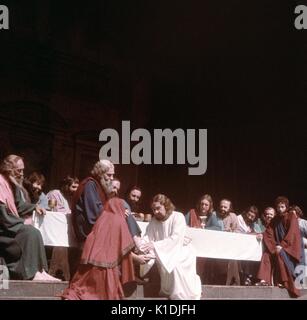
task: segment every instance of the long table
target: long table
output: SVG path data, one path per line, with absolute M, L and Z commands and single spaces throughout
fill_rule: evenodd
M 191 243 L 198 257 L 204 257 L 222 259 L 242 260 L 253 261 L 260 261 L 262 256 L 262 243 L 256 239 L 256 235 L 251 235 L 208 230 L 187 227 L 187 231 L 186 236 L 192 239 Z M 47 211 L 46 215 L 42 216 L 35 214 L 33 217 L 33 225 L 40 230 L 45 246 L 59 246 L 70 247 L 77 246 L 71 223 L 71 215 L 58 212 Z M 145 234 L 148 222 L 141 222 L 137 221 L 142 231 L 142 235 Z
M 262 242 L 257 240 L 255 235 L 217 231 L 188 227 L 187 229 L 186 236 L 192 239 L 191 244 L 195 250 L 197 257 L 203 257 L 221 259 L 241 260 L 252 261 L 260 261 L 262 256 Z M 143 234 L 145 233 L 148 222 L 138 222 Z

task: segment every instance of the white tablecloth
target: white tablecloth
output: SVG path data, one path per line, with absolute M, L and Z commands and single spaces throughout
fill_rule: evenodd
M 222 259 L 244 260 L 251 261 L 260 261 L 262 256 L 262 243 L 256 239 L 256 235 L 252 235 L 236 233 L 208 230 L 187 227 L 187 231 L 186 236 L 192 239 L 191 243 L 195 250 L 198 257 L 204 257 Z M 142 236 L 145 233 L 148 222 L 138 222 L 139 225 L 142 231 Z
M 256 235 L 249 235 L 237 233 L 233 233 L 192 228 L 188 227 L 186 236 L 192 239 L 191 243 L 195 250 L 198 257 L 204 257 L 222 259 L 244 260 L 255 261 L 260 261 L 262 256 L 262 243 L 256 239 Z M 47 211 L 46 215 L 42 216 L 35 214 L 33 217 L 35 227 L 40 230 L 45 245 L 52 246 L 65 246 L 63 247 L 78 246 L 74 236 L 71 224 L 71 215 L 58 212 Z M 137 222 L 142 231 L 142 235 L 145 234 L 148 222 Z
M 55 212 L 47 211 L 45 216 L 33 214 L 33 225 L 41 232 L 43 240 L 45 246 L 55 246 L 72 247 L 76 247 L 77 243 L 73 231 L 71 221 L 71 214 L 65 214 L 62 212 Z

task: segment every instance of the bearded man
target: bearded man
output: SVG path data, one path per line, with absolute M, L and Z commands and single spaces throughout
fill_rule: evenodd
M 113 189 L 112 182 L 114 175 L 114 165 L 108 160 L 99 160 L 94 166 L 89 177 L 86 178 L 80 183 L 78 188 L 74 195 L 72 209 L 72 217 L 75 233 L 79 241 L 83 242 L 91 231 L 94 225 L 102 211 L 107 200 Z

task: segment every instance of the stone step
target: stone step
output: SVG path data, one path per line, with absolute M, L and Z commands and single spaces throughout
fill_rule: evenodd
M 25 281 L 11 280 L 6 283 L 1 283 L 0 295 L 0 299 L 7 297 L 55 297 L 63 290 L 68 286 L 68 282 L 64 281 L 60 282 L 38 281 Z
M 60 300 L 59 294 L 68 286 L 68 282 L 15 281 L 11 280 L 6 284 L 1 283 L 0 292 L 0 300 Z M 290 299 L 287 289 L 281 289 L 277 287 L 262 287 L 252 286 L 248 287 L 244 286 L 221 286 L 203 285 L 203 299 L 208 300 L 279 300 Z M 155 284 L 147 284 L 129 288 L 131 289 L 126 291 L 126 300 L 164 300 L 164 297 L 159 297 L 159 285 Z M 301 291 L 302 296 L 298 299 L 307 300 L 307 288 Z
M 61 300 L 61 298 L 59 297 L 33 297 L 25 296 L 27 297 L 19 296 L 2 296 L 1 295 L 0 300 L 19 300 L 17 301 L 24 300 L 56 300 Z

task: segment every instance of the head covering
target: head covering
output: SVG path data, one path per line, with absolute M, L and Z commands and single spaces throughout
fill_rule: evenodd
M 0 202 L 4 203 L 9 213 L 15 215 L 15 216 L 19 216 L 18 213 L 15 203 L 15 201 L 13 193 L 10 185 L 6 178 L 1 174 L 0 175 Z

